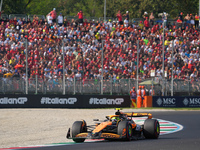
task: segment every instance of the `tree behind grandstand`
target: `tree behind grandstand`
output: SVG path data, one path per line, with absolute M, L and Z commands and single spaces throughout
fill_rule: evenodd
M 104 0 L 49 0 L 3 0 L 3 9 L 5 14 L 32 14 L 45 15 L 50 12 L 54 8 L 56 8 L 57 12 L 61 12 L 67 16 L 74 16 L 81 8 L 83 11 L 85 16 L 103 17 L 104 4 Z M 199 0 L 191 0 L 193 1 L 185 0 L 123 0 L 125 1 L 119 0 L 107 0 L 107 17 L 115 17 L 117 10 L 121 10 L 122 13 L 129 11 L 131 18 L 141 18 L 143 14 L 146 10 L 148 13 L 153 12 L 157 18 L 157 14 L 164 11 L 170 14 L 170 17 L 175 18 L 179 12 L 183 12 L 185 16 L 188 13 L 197 13 L 199 4 L 198 5 Z

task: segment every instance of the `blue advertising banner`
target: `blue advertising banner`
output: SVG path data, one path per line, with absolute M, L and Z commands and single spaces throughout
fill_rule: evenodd
M 188 96 L 184 97 L 173 96 L 175 97 L 163 96 L 153 96 L 153 100 L 152 104 L 153 102 L 153 107 L 169 107 L 173 108 L 172 107 L 176 108 L 185 107 L 200 107 L 200 97 L 192 97 Z

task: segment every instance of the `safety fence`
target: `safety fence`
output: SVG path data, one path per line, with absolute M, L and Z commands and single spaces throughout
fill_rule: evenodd
M 28 78 L 28 94 L 63 94 L 63 90 L 65 89 L 64 94 L 101 94 L 101 88 L 103 88 L 103 94 L 112 95 L 128 95 L 133 86 L 136 87 L 137 85 L 137 80 L 133 79 L 123 79 L 117 80 L 109 79 L 101 81 L 102 80 L 94 79 L 80 80 L 75 78 L 71 79 L 66 79 L 64 83 L 62 77 L 55 79 L 51 79 L 45 80 L 41 78 Z M 139 85 L 144 85 L 148 96 L 150 90 L 153 89 L 155 94 L 153 95 L 157 96 L 161 95 L 161 87 L 164 86 L 165 95 L 171 95 L 172 92 L 174 96 L 175 95 L 188 95 L 192 96 L 200 94 L 200 81 L 193 82 L 189 80 L 174 80 L 173 83 L 169 80 L 160 80 L 159 82 L 155 82 L 155 81 L 151 83 L 152 79 L 147 79 L 145 80 L 138 80 Z M 5 94 L 18 94 L 16 93 L 22 94 L 26 94 L 26 83 L 25 79 L 16 77 L 14 78 L 0 78 L 0 93 Z M 100 85 L 103 83 L 103 86 Z M 173 90 L 172 87 L 172 83 L 173 85 Z
M 14 14 L 6 15 L 8 14 L 3 14 L 2 13 L 1 18 L 12 19 L 14 18 L 19 19 L 25 19 L 27 21 L 29 18 L 32 21 L 35 16 L 36 16 L 40 19 L 44 19 L 47 17 L 44 15 L 34 15 L 30 14 L 32 15 L 20 14 Z M 117 18 L 109 17 L 103 18 L 105 17 L 90 17 L 84 16 L 84 19 L 87 19 L 89 21 L 104 21 L 105 18 L 107 22 L 108 20 L 109 22 L 109 20 L 113 22 L 113 21 L 117 21 L 118 20 Z M 140 21 L 144 21 L 144 19 L 142 18 L 130 18 L 130 20 L 129 18 L 130 22 L 134 23 L 138 23 L 138 25 Z M 64 18 L 68 20 L 73 20 L 71 19 L 77 20 L 78 18 L 79 17 L 71 16 L 64 16 Z M 162 23 L 162 19 L 160 18 L 156 18 L 155 17 L 154 22 Z M 171 22 L 173 25 L 176 20 L 170 18 L 169 17 L 168 22 Z M 125 18 L 126 17 L 123 17 L 123 21 Z
M 46 17 L 43 15 L 28 15 L 28 19 L 32 20 L 31 21 L 35 18 L 33 17 L 38 17 L 38 19 L 43 19 L 43 21 Z
M 25 19 L 27 22 L 28 16 L 25 14 L 10 14 L 9 17 L 9 19 L 13 19 L 16 18 L 17 20 L 21 19 Z

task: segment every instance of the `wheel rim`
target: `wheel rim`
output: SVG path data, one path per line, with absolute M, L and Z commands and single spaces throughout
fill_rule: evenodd
M 160 127 L 158 123 L 158 121 L 156 127 L 157 135 L 159 135 L 160 131 Z
M 132 129 L 130 125 L 129 125 L 128 129 L 128 133 L 129 137 L 132 136 Z

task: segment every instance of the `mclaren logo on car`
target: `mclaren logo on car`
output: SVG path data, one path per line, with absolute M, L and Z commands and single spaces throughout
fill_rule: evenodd
M 104 98 L 100 99 L 96 98 L 91 98 L 90 97 L 89 104 L 104 105 L 108 104 L 109 105 L 113 105 L 111 104 L 117 105 L 121 105 L 124 101 L 124 99 L 122 98 L 110 99 Z
M 101 136 L 103 138 L 112 138 L 113 139 L 120 138 L 120 135 L 109 133 L 102 133 Z

